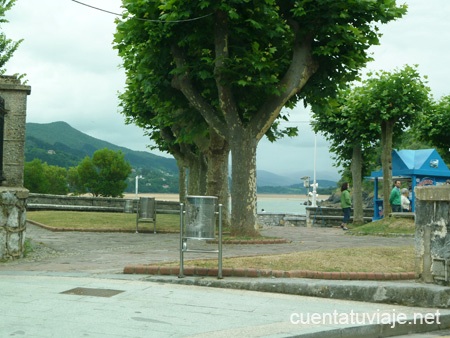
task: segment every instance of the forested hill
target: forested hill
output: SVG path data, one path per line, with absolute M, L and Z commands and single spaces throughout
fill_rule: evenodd
M 142 151 L 135 151 L 103 141 L 82 133 L 65 122 L 54 122 L 45 124 L 31 123 L 26 123 L 25 161 L 30 162 L 36 158 L 48 164 L 66 168 L 75 167 L 87 156 L 91 157 L 96 150 L 107 148 L 115 151 L 120 150 L 135 171 L 130 177 L 127 192 L 134 191 L 135 187 L 135 175 L 142 175 L 139 185 L 139 192 L 167 192 L 174 193 L 178 192 L 178 170 L 175 159 L 167 158 Z M 299 184 L 298 174 L 294 179 L 258 169 L 258 192 L 265 193 L 285 194 L 290 193 L 304 193 L 308 190 L 304 188 Z M 330 181 L 318 180 L 320 188 L 336 187 L 336 182 Z
M 26 123 L 25 161 L 29 162 L 36 158 L 40 159 L 50 165 L 55 165 L 67 168 L 78 165 L 81 160 L 87 156 L 92 156 L 94 152 L 100 149 L 107 148 L 115 151 L 119 150 L 125 155 L 125 159 L 131 164 L 133 168 L 150 168 L 178 174 L 178 171 L 175 159 L 158 156 L 148 152 L 140 151 L 135 151 L 100 140 L 85 134 L 72 127 L 65 122 L 53 122 L 48 124 Z

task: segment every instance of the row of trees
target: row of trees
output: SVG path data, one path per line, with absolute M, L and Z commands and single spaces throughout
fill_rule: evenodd
M 313 106 L 313 124 L 316 132 L 322 132 L 330 142 L 336 161 L 351 172 L 351 180 L 353 184 L 354 223 L 363 223 L 362 176 L 369 175 L 371 170 L 383 168 L 383 182 L 392 182 L 392 156 L 393 144 L 399 145 L 407 131 L 408 144 L 402 143 L 409 149 L 422 146 L 420 142 L 439 149 L 444 160 L 450 162 L 448 150 L 450 146 L 450 138 L 448 132 L 450 116 L 450 96 L 446 96 L 437 101 L 433 99 L 425 78 L 418 73 L 417 67 L 408 66 L 391 72 L 382 71 L 371 75 L 365 80 L 340 89 L 336 97 L 326 98 L 323 103 Z M 390 213 L 389 197 L 391 184 L 383 184 L 383 199 L 385 214 Z
M 123 0 L 124 14 L 117 24 L 114 45 L 122 59 L 127 78 L 125 92 L 120 95 L 122 110 L 128 121 L 145 129 L 160 149 L 171 153 L 177 160 L 180 170 L 180 181 L 182 185 L 187 169 L 189 173 L 187 193 L 219 196 L 219 202 L 226 206 L 228 202 L 228 158 L 231 150 L 231 234 L 256 234 L 256 149 L 259 141 L 265 135 L 272 141 L 285 135 L 296 135 L 296 129 L 279 130 L 279 121 L 289 117 L 281 111 L 285 107 L 293 108 L 301 99 L 307 104 L 319 104 L 324 97 L 332 97 L 337 90 L 358 77 L 358 73 L 371 59 L 367 49 L 380 42 L 377 24 L 383 24 L 402 17 L 406 12 L 406 5 L 397 6 L 396 0 L 361 1 L 333 0 L 310 0 L 244 1 L 240 0 L 143 2 L 136 0 Z
M 116 152 L 105 148 L 94 153 L 92 159 L 88 156 L 84 158 L 78 166 L 67 169 L 61 167 L 49 165 L 41 160 L 37 159 L 25 164 L 24 173 L 24 186 L 32 192 L 38 193 L 59 194 L 66 194 L 70 192 L 77 194 L 91 193 L 94 196 L 100 196 L 121 197 L 127 185 L 126 181 L 131 172 L 131 166 L 124 158 L 124 154 L 119 151 Z

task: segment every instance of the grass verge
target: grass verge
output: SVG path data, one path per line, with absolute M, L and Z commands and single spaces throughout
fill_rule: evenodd
M 223 267 L 228 268 L 250 268 L 289 271 L 294 270 L 304 270 L 330 272 L 383 272 L 388 273 L 410 272 L 414 271 L 414 250 L 413 246 L 404 246 L 400 247 L 375 247 L 347 248 L 317 251 L 298 252 L 278 255 L 247 257 L 227 258 L 223 259 Z M 217 259 L 200 259 L 196 260 L 186 260 L 184 265 L 210 268 L 217 267 Z M 162 266 L 179 266 L 179 261 L 161 265 Z
M 84 230 L 98 230 L 113 229 L 117 231 L 134 231 L 136 228 L 136 215 L 127 213 L 90 212 L 64 211 L 32 211 L 27 213 L 27 219 L 55 228 L 66 228 Z M 156 230 L 162 232 L 179 232 L 180 224 L 179 215 L 171 214 L 157 214 Z M 139 223 L 139 229 L 148 229 L 153 231 L 153 224 L 145 223 Z
M 408 218 L 404 218 L 388 217 L 380 220 L 375 221 L 359 226 L 351 227 L 351 233 L 358 235 L 374 235 L 381 236 L 404 235 L 413 235 L 415 231 L 415 226 L 414 219 Z

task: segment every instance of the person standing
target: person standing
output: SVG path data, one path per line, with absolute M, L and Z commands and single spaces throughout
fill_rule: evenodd
M 401 212 L 401 198 L 400 187 L 401 183 L 398 179 L 394 182 L 394 186 L 392 190 L 390 195 L 389 200 L 391 206 L 392 212 Z
M 405 212 L 409 212 L 410 210 L 410 209 L 409 190 L 405 188 L 401 190 L 401 203 L 402 211 Z
M 350 220 L 351 208 L 351 199 L 349 190 L 349 186 L 347 182 L 344 182 L 341 187 L 341 206 L 343 213 L 343 221 L 340 227 L 344 230 L 348 230 L 347 226 Z

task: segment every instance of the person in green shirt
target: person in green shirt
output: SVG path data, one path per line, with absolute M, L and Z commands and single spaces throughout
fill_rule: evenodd
M 401 183 L 398 179 L 394 182 L 394 186 L 390 194 L 389 201 L 391 206 L 392 212 L 401 212 L 401 196 L 400 187 Z
M 344 214 L 342 225 L 341 223 L 341 228 L 344 230 L 348 230 L 347 226 L 350 220 L 351 208 L 352 204 L 349 190 L 349 186 L 347 182 L 344 182 L 341 187 L 341 207 L 343 211 L 343 216 Z

